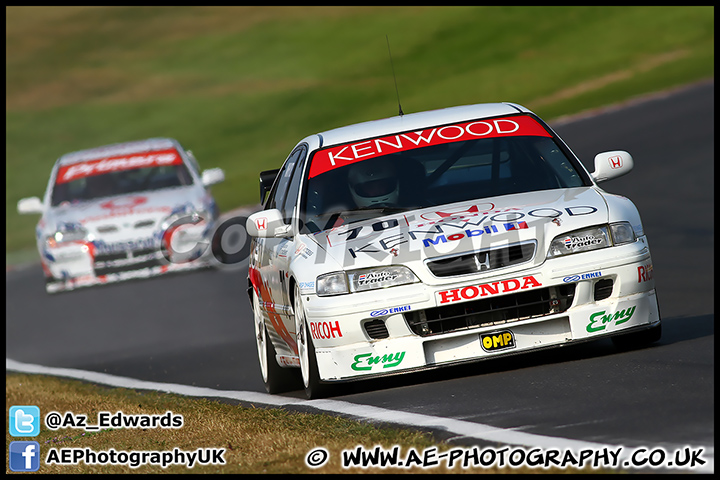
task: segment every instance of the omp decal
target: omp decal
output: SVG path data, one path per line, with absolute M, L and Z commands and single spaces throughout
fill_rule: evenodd
M 373 366 L 382 365 L 382 368 L 389 368 L 398 366 L 404 358 L 405 353 L 404 351 L 395 353 L 385 354 L 381 356 L 373 356 L 371 353 L 355 355 L 354 361 L 351 365 L 351 368 L 356 371 L 368 371 L 373 369 Z
M 516 347 L 515 339 L 513 333 L 506 329 L 505 331 L 495 332 L 487 334 L 482 334 L 480 337 L 483 350 L 490 352 L 514 348 Z
M 86 161 L 60 167 L 58 171 L 56 183 L 61 184 L 80 178 L 98 175 L 111 172 L 149 167 L 173 165 L 181 164 L 182 160 L 177 151 L 173 148 L 165 150 L 151 153 L 146 153 L 134 155 L 125 155 L 103 158 L 98 160 Z
M 441 299 L 441 304 L 465 300 L 471 300 L 480 297 L 484 297 L 507 293 L 519 290 L 524 290 L 543 286 L 533 275 L 524 277 L 470 286 L 445 291 L 437 292 Z
M 587 332 L 592 333 L 604 330 L 608 323 L 615 322 L 616 326 L 629 321 L 637 307 L 633 306 L 632 307 L 608 314 L 604 311 L 593 313 L 589 318 L 589 322 L 586 328 Z
M 408 311 L 412 310 L 410 305 L 405 305 L 407 306 L 388 308 L 390 309 L 383 309 L 374 311 L 370 313 L 371 317 L 383 316 L 395 313 L 399 313 Z
M 332 147 L 318 151 L 313 158 L 309 173 L 309 179 L 326 172 L 345 165 L 401 151 L 411 150 L 423 147 L 483 138 L 490 138 L 506 136 L 551 136 L 542 126 L 529 116 L 522 115 L 495 119 L 462 123 L 387 136 L 349 144 Z
M 602 276 L 601 271 L 596 271 L 594 272 L 572 275 L 564 277 L 562 281 L 566 283 L 579 281 L 594 278 L 598 278 Z
M 343 335 L 340 328 L 339 321 L 335 321 L 334 324 L 331 322 L 309 322 L 310 330 L 311 335 L 313 339 L 328 339 L 332 338 L 343 337 Z
M 651 280 L 653 277 L 653 265 L 651 264 L 642 266 L 638 266 L 638 283 L 640 283 Z

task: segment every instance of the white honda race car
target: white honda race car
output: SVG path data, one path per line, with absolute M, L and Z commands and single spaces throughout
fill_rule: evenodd
M 297 145 L 280 169 L 261 173 L 261 200 L 269 189 L 263 209 L 248 218 L 246 228 L 252 239 L 248 278 L 261 373 L 270 394 L 292 389 L 299 372 L 308 398 L 330 395 L 332 384 L 492 358 L 607 337 L 624 347 L 652 343 L 662 336 L 649 246 L 638 210 L 628 198 L 604 192 L 597 183 L 628 173 L 634 165 L 631 155 L 623 150 L 597 154 L 591 174 L 548 125 L 523 106 L 507 103 L 455 107 L 362 123 L 308 136 Z
M 155 138 L 139 141 L 121 143 L 64 154 L 55 163 L 44 198 L 32 197 L 18 201 L 18 213 L 38 213 L 42 215 L 36 228 L 36 240 L 46 281 L 46 291 L 50 293 L 135 278 L 145 278 L 172 271 L 192 269 L 207 265 L 200 257 L 209 250 L 210 236 L 218 214 L 217 207 L 208 187 L 225 180 L 222 169 L 210 169 L 201 173 L 192 153 L 184 150 L 176 140 L 167 138 Z

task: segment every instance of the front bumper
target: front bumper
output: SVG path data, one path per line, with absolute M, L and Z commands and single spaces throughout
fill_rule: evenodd
M 616 335 L 657 325 L 660 321 L 649 249 L 619 247 L 611 252 L 595 252 L 549 261 L 538 267 L 480 281 L 438 285 L 416 284 L 336 297 L 320 297 L 305 294 L 309 328 L 315 347 L 320 378 L 325 381 L 340 381 L 426 369 L 463 362 L 482 360 Z M 501 291 L 505 279 L 509 292 Z M 523 285 L 522 278 L 533 278 Z

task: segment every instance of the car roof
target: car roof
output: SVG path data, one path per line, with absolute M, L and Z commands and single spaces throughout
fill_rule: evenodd
M 151 138 L 149 139 L 117 143 L 68 153 L 61 156 L 56 163 L 59 165 L 70 165 L 78 162 L 116 156 L 163 150 L 175 147 L 179 151 L 183 151 L 176 139 L 168 138 Z
M 503 102 L 501 103 L 490 103 L 459 106 L 402 115 L 345 126 L 323 132 L 317 134 L 323 139 L 321 144 L 323 148 L 362 139 L 415 130 L 441 125 L 521 113 L 532 113 L 527 108 L 513 103 Z

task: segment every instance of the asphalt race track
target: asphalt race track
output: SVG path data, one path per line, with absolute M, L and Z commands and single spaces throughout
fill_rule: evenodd
M 710 81 L 554 123 L 554 127 L 591 171 L 594 154 L 610 150 L 627 150 L 634 156 L 635 168 L 629 175 L 601 184 L 604 190 L 631 198 L 640 210 L 650 244 L 663 324 L 663 339 L 649 348 L 621 352 L 606 340 L 468 365 L 347 385 L 335 399 L 353 403 L 472 422 L 541 435 L 617 445 L 673 448 L 700 446 L 714 448 L 714 82 Z M 250 309 L 245 291 L 247 261 L 232 269 L 189 272 L 50 295 L 45 294 L 40 265 L 29 265 L 8 269 L 6 276 L 6 358 L 25 363 L 87 370 L 144 380 L 229 390 L 265 392 L 259 373 Z M 300 391 L 287 396 L 302 398 Z

